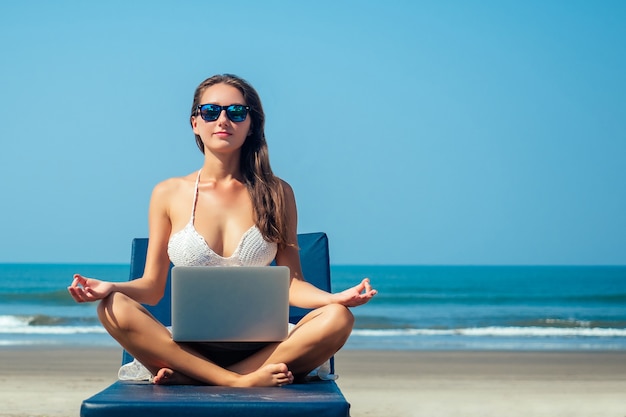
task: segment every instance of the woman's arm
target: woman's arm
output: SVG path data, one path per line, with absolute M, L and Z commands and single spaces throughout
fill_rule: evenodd
M 154 188 L 150 202 L 149 215 L 149 245 L 143 277 L 127 282 L 110 282 L 84 277 L 78 274 L 74 275 L 74 279 L 68 290 L 74 299 L 78 302 L 90 302 L 99 300 L 114 292 L 122 292 L 138 302 L 155 305 L 163 297 L 170 263 L 167 253 L 167 244 L 171 230 L 171 224 L 169 214 L 169 202 L 173 189 L 171 180 L 159 184 Z
M 322 290 L 305 281 L 302 273 L 298 249 L 295 247 L 287 247 L 279 249 L 276 258 L 277 265 L 283 265 L 289 267 L 291 278 L 289 293 L 289 300 L 291 305 L 304 308 L 317 308 L 332 303 L 332 294 Z
M 276 258 L 277 265 L 289 266 L 291 276 L 291 281 L 289 293 L 290 304 L 301 308 L 317 308 L 334 303 L 340 304 L 351 307 L 363 304 L 370 300 L 376 293 L 369 284 L 369 279 L 365 279 L 359 284 L 342 292 L 334 294 L 324 291 L 305 281 L 303 276 L 299 254 L 297 246 L 287 246 L 279 249 Z M 290 241 L 297 245 L 297 209 L 293 189 L 284 181 L 283 186 L 285 193 L 285 209 L 287 210 Z

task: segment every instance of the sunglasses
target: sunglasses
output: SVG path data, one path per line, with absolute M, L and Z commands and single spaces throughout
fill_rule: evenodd
M 245 121 L 251 106 L 247 106 L 238 104 L 233 104 L 226 106 L 222 106 L 214 104 L 202 104 L 197 106 L 197 114 L 199 114 L 204 121 L 209 122 L 215 121 L 220 117 L 222 110 L 225 110 L 228 118 L 233 122 L 241 122 Z

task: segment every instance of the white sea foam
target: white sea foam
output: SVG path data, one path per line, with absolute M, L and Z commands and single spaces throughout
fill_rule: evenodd
M 356 336 L 379 338 L 417 336 L 457 336 L 480 337 L 587 337 L 608 338 L 619 338 L 626 337 L 626 329 L 620 328 L 576 327 L 555 327 L 533 326 L 523 327 L 489 326 L 485 327 L 459 328 L 455 329 L 417 329 L 413 328 L 397 329 L 356 329 L 351 333 Z M 30 316 L 0 315 L 0 334 L 11 335 L 68 335 L 91 334 L 105 334 L 106 330 L 100 325 L 34 325 L 38 316 Z
M 4 315 L 0 315 L 0 329 L 10 328 L 15 327 L 19 327 L 24 326 L 29 324 L 30 318 L 29 316 L 18 316 Z
M 545 327 L 501 327 L 492 326 L 488 327 L 467 328 L 455 329 L 354 329 L 353 335 L 361 336 L 382 337 L 407 336 L 454 336 L 497 337 L 626 337 L 626 329 L 602 328 L 567 328 Z

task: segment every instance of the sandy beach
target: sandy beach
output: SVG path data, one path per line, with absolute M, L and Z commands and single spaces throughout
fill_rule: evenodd
M 338 383 L 351 406 L 352 417 L 379 416 L 509 416 L 626 417 L 626 352 L 476 352 L 370 351 L 344 350 L 337 355 Z M 120 350 L 111 348 L 57 349 L 1 348 L 0 380 L 1 416 L 78 416 L 81 401 L 114 382 L 120 360 Z

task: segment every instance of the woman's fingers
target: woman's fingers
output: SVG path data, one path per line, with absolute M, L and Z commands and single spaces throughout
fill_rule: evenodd
M 79 274 L 75 274 L 73 278 L 72 284 L 68 287 L 68 291 L 74 300 L 79 303 L 86 302 L 94 301 L 94 298 L 90 288 L 88 286 L 88 280 L 84 277 Z
M 361 283 L 359 286 L 360 289 L 359 294 L 361 298 L 366 297 L 368 298 L 376 294 L 376 290 L 373 290 L 369 278 L 365 278 Z
M 369 278 L 364 278 L 361 283 L 357 286 L 358 292 L 357 301 L 358 299 L 359 304 L 363 304 L 367 302 L 375 295 L 376 295 L 377 291 L 372 288 Z
M 73 284 L 67 288 L 70 294 L 74 300 L 80 303 L 85 301 L 84 296 L 84 291 L 82 287 L 77 286 Z

